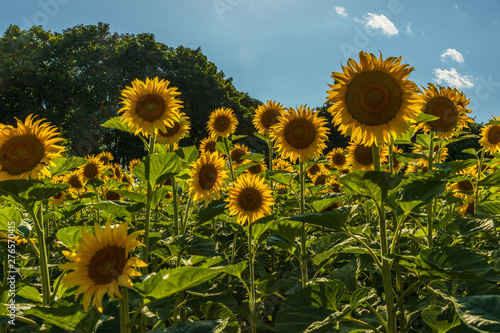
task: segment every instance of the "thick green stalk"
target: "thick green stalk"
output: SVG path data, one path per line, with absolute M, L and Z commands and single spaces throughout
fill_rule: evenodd
M 475 191 L 475 199 L 474 204 L 476 208 L 480 203 L 479 198 L 479 183 L 482 173 L 485 150 L 484 146 L 481 150 L 478 163 L 478 170 L 476 186 Z
M 40 255 L 41 284 L 42 284 L 42 306 L 48 306 L 50 302 L 51 293 L 50 280 L 50 275 L 48 265 L 48 250 L 46 244 L 46 237 L 43 218 L 43 209 L 41 204 L 33 217 L 35 221 L 36 231 L 37 231 Z
M 253 238 L 252 233 L 252 225 L 250 223 L 248 233 L 248 241 L 249 259 L 250 281 L 249 309 L 250 322 L 251 332 L 256 333 L 257 332 L 256 321 L 257 317 L 256 308 L 256 297 L 255 284 L 254 263 L 255 255 L 254 250 L 252 238 Z
M 177 236 L 180 234 L 179 217 L 179 206 L 177 190 L 177 185 L 176 181 L 175 176 L 172 176 L 171 179 L 173 197 L 172 199 L 173 209 L 174 235 Z
M 390 143 L 389 148 L 389 170 L 391 174 L 394 174 L 394 169 L 393 156 L 394 154 L 393 149 L 393 145 L 394 144 Z
M 380 151 L 379 147 L 374 144 L 372 144 L 372 154 L 374 169 L 376 171 L 380 171 Z
M 130 331 L 129 322 L 130 322 L 129 313 L 128 292 L 126 288 L 121 288 L 121 293 L 123 297 L 119 299 L 120 301 L 120 332 L 123 333 L 130 333 Z
M 145 168 L 146 177 L 147 183 L 147 190 L 145 214 L 145 231 L 144 242 L 145 246 L 143 252 L 143 257 L 142 259 L 148 266 L 143 268 L 143 274 L 147 275 L 149 271 L 149 234 L 150 230 L 151 209 L 151 205 L 153 193 L 153 187 L 150 181 L 150 167 L 149 163 L 146 163 Z M 155 134 L 153 133 L 150 138 L 149 144 L 148 155 L 151 156 L 154 154 L 155 140 Z
M 434 200 L 427 203 L 427 239 L 428 247 L 431 248 L 433 247 L 433 231 L 434 209 Z M 435 133 L 431 130 L 429 143 L 428 164 L 428 171 L 431 172 L 433 168 L 434 152 L 434 143 L 433 138 Z
M 227 154 L 227 156 L 229 164 L 231 176 L 231 180 L 234 182 L 235 181 L 235 177 L 232 163 L 231 156 L 229 149 L 228 138 L 223 138 L 223 140 Z
M 301 261 L 300 265 L 301 269 L 301 278 L 302 288 L 306 288 L 308 279 L 307 258 L 307 253 L 306 240 L 307 242 L 306 232 L 307 224 L 303 222 L 301 229 Z M 305 214 L 305 168 L 303 162 L 299 160 L 299 164 L 300 194 L 300 214 Z

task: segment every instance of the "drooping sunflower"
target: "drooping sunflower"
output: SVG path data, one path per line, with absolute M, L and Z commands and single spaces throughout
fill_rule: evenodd
M 201 140 L 199 149 L 201 154 L 205 154 L 207 152 L 213 153 L 217 151 L 216 149 L 217 139 L 217 138 L 208 137 Z
M 64 140 L 58 136 L 57 128 L 44 121 L 46 119 L 40 119 L 35 121 L 36 116 L 29 115 L 24 122 L 17 119 L 17 128 L 10 126 L 4 126 L 0 131 L 0 180 L 38 178 L 39 172 L 50 178 L 50 174 L 45 166 L 48 165 L 54 165 L 52 159 L 60 157 L 65 148 L 56 144 Z
M 401 64 L 401 58 L 390 57 L 383 61 L 382 53 L 378 59 L 374 54 L 370 54 L 360 51 L 359 56 L 360 60 L 359 64 L 352 59 L 348 60 L 347 67 L 342 66 L 343 73 L 333 72 L 332 77 L 336 83 L 330 86 L 332 90 L 327 91 L 328 95 L 327 99 L 329 103 L 334 103 L 327 109 L 333 117 L 332 123 L 337 125 L 343 135 L 351 134 L 351 140 L 357 139 L 362 144 L 368 146 L 389 143 L 390 139 L 394 138 L 403 133 L 408 129 L 407 121 L 416 117 L 420 107 L 420 99 L 417 93 L 419 87 L 408 79 L 413 69 L 406 64 Z
M 422 94 L 422 112 L 435 116 L 439 118 L 435 120 L 418 124 L 415 128 L 417 130 L 421 129 L 426 133 L 432 130 L 436 131 L 439 136 L 448 137 L 454 135 L 459 132 L 464 128 L 468 128 L 468 123 L 474 122 L 466 114 L 472 111 L 466 108 L 469 102 L 465 97 L 463 93 L 454 88 L 437 86 L 429 82 L 427 90 L 424 87 Z
M 234 166 L 238 166 L 244 163 L 246 161 L 242 159 L 243 156 L 251 154 L 249 152 L 249 148 L 245 145 L 236 143 L 234 148 L 230 151 L 231 162 L 232 162 Z
M 122 198 L 120 194 L 116 192 L 111 189 L 107 188 L 105 188 L 104 191 L 104 196 L 105 200 L 112 201 L 121 201 Z
M 494 154 L 498 151 L 500 151 L 500 125 L 488 125 L 484 126 L 481 130 L 479 142 L 484 148 L 486 153 Z M 492 121 L 498 121 L 494 116 Z
M 207 123 L 207 128 L 209 132 L 211 137 L 216 138 L 220 136 L 228 138 L 232 133 L 234 133 L 238 124 L 238 120 L 231 109 L 222 107 L 215 110 L 211 113 L 209 119 Z
M 326 157 L 330 162 L 330 163 L 326 165 L 329 169 L 336 169 L 341 170 L 347 167 L 348 165 L 348 159 L 346 154 L 345 153 L 345 149 L 341 148 L 333 148 L 326 156 Z
M 98 153 L 97 157 L 101 163 L 105 166 L 109 165 L 112 160 L 114 159 L 113 155 L 109 152 L 103 152 L 99 154 Z
M 477 178 L 477 168 L 469 167 L 458 172 L 458 175 L 469 177 L 465 179 L 452 183 L 450 187 L 454 195 L 461 198 L 466 198 L 474 193 L 475 189 L 475 185 Z
M 179 120 L 174 121 L 172 125 L 168 125 L 166 131 L 158 130 L 157 141 L 160 143 L 165 144 L 172 145 L 179 142 L 183 138 L 187 137 L 191 128 L 191 124 L 188 118 L 184 112 L 179 112 Z
M 153 79 L 146 78 L 146 81 L 137 79 L 132 82 L 132 87 L 126 87 L 121 93 L 123 107 L 117 112 L 122 113 L 121 118 L 123 122 L 129 126 L 136 136 L 139 133 L 149 136 L 159 130 L 167 133 L 167 126 L 174 126 L 175 121 L 179 121 L 179 109 L 182 108 L 182 101 L 176 97 L 181 94 L 176 87 L 169 87 L 170 81 L 164 79 L 160 80 L 157 77 Z
M 224 182 L 227 177 L 228 173 L 225 160 L 216 152 L 214 153 L 206 153 L 201 155 L 196 162 L 192 163 L 191 170 L 190 191 L 193 197 L 193 202 L 199 202 L 204 201 L 205 203 L 209 203 L 214 199 L 219 199 Z
M 285 110 L 281 103 L 277 103 L 273 101 L 267 101 L 266 104 L 263 104 L 257 107 L 255 111 L 254 117 L 252 122 L 258 133 L 263 134 L 261 135 L 269 136 L 269 132 L 271 127 L 278 122 L 277 117 L 282 115 Z
M 349 144 L 348 148 L 347 148 L 349 152 L 348 156 L 349 160 L 349 164 L 352 164 L 352 170 L 374 170 L 374 163 L 372 151 L 372 147 L 361 144 L 359 140 L 354 140 Z M 380 165 L 387 162 L 388 151 L 387 147 L 383 146 L 382 145 L 380 153 Z
M 274 146 L 284 159 L 288 158 L 294 163 L 298 159 L 302 162 L 306 162 L 311 159 L 319 156 L 325 147 L 330 130 L 325 126 L 327 122 L 326 118 L 318 116 L 313 110 L 305 106 L 300 106 L 296 109 L 288 108 L 278 119 L 279 122 L 272 126 L 270 136 L 274 142 Z
M 135 231 L 127 236 L 128 222 L 124 223 L 117 227 L 112 228 L 108 220 L 103 231 L 97 223 L 94 227 L 95 236 L 82 229 L 83 238 L 79 239 L 79 246 L 76 252 L 62 251 L 63 255 L 71 262 L 60 265 L 60 269 L 73 271 L 64 276 L 62 282 L 67 287 L 78 286 L 75 299 L 84 292 L 84 311 L 89 308 L 92 297 L 92 304 L 97 306 L 98 311 L 102 312 L 102 300 L 105 293 L 112 297 L 122 297 L 118 287 L 134 288 L 129 276 L 142 276 L 135 268 L 148 266 L 143 261 L 135 257 L 129 257 L 129 253 L 137 247 L 145 245 L 135 239 L 142 231 Z
M 86 158 L 88 162 L 88 163 L 85 164 L 80 166 L 78 170 L 80 171 L 80 175 L 79 175 L 81 183 L 84 184 L 90 179 L 93 178 L 99 178 L 105 169 L 103 164 L 99 159 L 98 157 L 94 156 L 87 156 Z
M 251 164 L 255 164 L 254 165 L 246 169 L 246 172 L 253 175 L 262 175 L 266 170 L 267 169 L 265 165 L 261 162 L 256 162 L 252 161 Z
M 265 183 L 265 178 L 247 174 L 241 174 L 236 180 L 233 187 L 228 190 L 229 194 L 228 198 L 225 200 L 229 203 L 227 207 L 230 215 L 237 215 L 237 223 L 243 226 L 248 220 L 248 224 L 251 224 L 260 218 L 271 214 L 271 206 L 275 203 L 271 189 L 269 185 Z

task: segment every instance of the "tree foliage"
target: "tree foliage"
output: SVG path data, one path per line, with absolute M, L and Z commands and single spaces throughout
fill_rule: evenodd
M 216 108 L 224 106 L 234 110 L 240 123 L 238 134 L 253 134 L 251 119 L 253 111 L 261 102 L 244 93 L 237 91 L 232 82 L 232 78 L 228 78 L 198 49 L 194 50 L 181 46 L 173 48 L 156 41 L 153 34 L 120 34 L 111 32 L 108 24 L 100 23 L 96 25 L 79 25 L 65 30 L 61 33 L 46 31 L 40 26 L 33 26 L 28 32 L 12 24 L 0 39 L 0 123 L 13 124 L 16 118 L 23 119 L 32 112 L 59 126 L 71 154 L 82 156 L 105 150 L 111 151 L 119 162 L 124 163 L 131 159 L 144 155 L 142 142 L 137 138 L 122 132 L 101 128 L 100 124 L 117 115 L 120 99 L 120 91 L 137 78 L 141 79 L 157 77 L 171 81 L 171 85 L 179 88 L 183 102 L 183 111 L 189 116 L 192 123 L 191 136 L 182 143 L 188 145 L 196 144 L 207 135 L 206 124 L 210 113 Z

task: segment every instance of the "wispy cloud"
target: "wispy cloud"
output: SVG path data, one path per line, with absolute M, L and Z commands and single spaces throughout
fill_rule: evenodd
M 448 49 L 444 51 L 441 55 L 441 60 L 445 61 L 447 57 L 448 57 L 455 61 L 459 63 L 463 63 L 464 61 L 463 55 L 461 53 L 454 49 L 448 48 Z
M 407 35 L 413 36 L 413 33 L 411 29 L 410 23 L 408 23 L 406 27 L 406 30 L 405 31 Z
M 364 22 L 366 26 L 372 29 L 379 29 L 383 32 L 381 33 L 388 36 L 398 35 L 399 31 L 395 26 L 385 15 L 381 14 L 379 15 L 371 13 L 366 13 L 368 14 L 362 18 L 364 18 Z
M 345 8 L 340 6 L 336 6 L 335 9 L 337 13 L 338 14 L 342 16 L 343 17 L 347 17 L 348 15 L 345 10 Z
M 460 75 L 454 67 L 448 70 L 437 68 L 433 70 L 434 76 L 434 80 L 437 84 L 441 84 L 445 83 L 446 85 L 460 89 L 461 88 L 470 88 L 474 87 L 473 81 L 473 77 L 470 75 Z

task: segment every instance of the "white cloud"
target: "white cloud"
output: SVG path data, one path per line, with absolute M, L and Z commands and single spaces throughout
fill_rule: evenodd
M 460 89 L 461 88 L 470 88 L 474 87 L 473 81 L 473 77 L 469 75 L 463 75 L 459 74 L 455 68 L 451 68 L 450 70 L 441 69 L 437 68 L 433 70 L 434 76 L 434 80 L 437 84 L 441 84 L 445 83 L 446 85 Z
M 388 35 L 386 36 L 398 35 L 398 30 L 395 26 L 385 15 L 381 14 L 379 15 L 371 13 L 368 13 L 364 18 L 365 25 L 373 29 L 381 29 L 383 34 Z
M 443 61 L 448 57 L 449 57 L 453 60 L 459 63 L 463 63 L 464 61 L 463 55 L 461 53 L 454 49 L 449 48 L 441 54 L 441 60 L 443 60 Z
M 413 36 L 413 33 L 410 26 L 410 23 L 408 23 L 406 27 L 406 34 L 407 34 L 411 36 Z
M 344 7 L 336 6 L 335 9 L 337 13 L 338 14 L 342 16 L 342 17 L 346 17 L 349 15 L 346 12 Z

